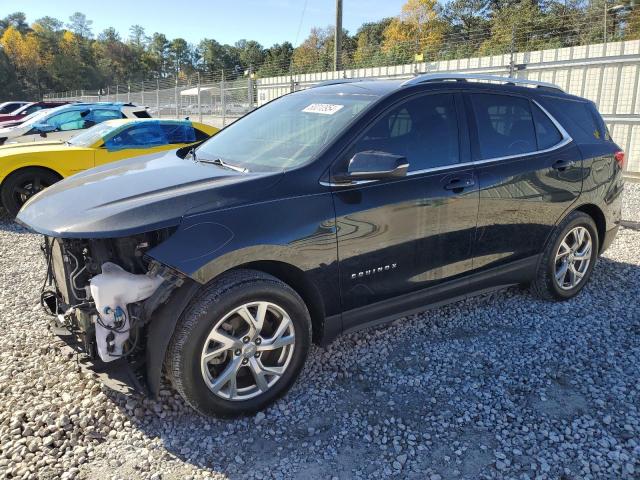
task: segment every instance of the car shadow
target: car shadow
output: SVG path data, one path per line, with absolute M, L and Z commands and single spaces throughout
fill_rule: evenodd
M 0 231 L 10 232 L 17 233 L 30 233 L 27 229 L 17 223 L 14 218 L 10 216 L 3 207 L 0 207 Z
M 231 478 L 242 478 L 260 473 L 259 478 L 271 478 L 270 472 L 285 469 L 287 478 L 351 478 L 356 470 L 362 477 L 374 476 L 389 467 L 389 474 L 409 478 L 421 478 L 420 471 L 438 472 L 444 479 L 455 476 L 452 465 L 443 461 L 436 448 L 422 433 L 431 430 L 421 419 L 433 414 L 453 416 L 451 399 L 461 398 L 459 409 L 464 409 L 465 394 L 464 385 L 450 383 L 447 398 L 424 383 L 416 385 L 410 382 L 415 369 L 426 371 L 443 368 L 431 351 L 434 345 L 466 341 L 468 337 L 511 335 L 523 336 L 518 341 L 524 343 L 528 332 L 538 328 L 541 307 L 547 302 L 537 299 L 525 290 L 515 287 L 430 310 L 426 316 L 419 314 L 362 332 L 343 335 L 325 349 L 314 347 L 300 378 L 289 392 L 261 415 L 231 419 L 206 418 L 191 410 L 164 379 L 158 400 L 126 396 L 113 392 L 107 394 L 130 423 L 148 438 L 157 439 L 171 456 L 198 468 L 223 472 Z M 566 302 L 563 315 L 542 317 L 545 322 L 565 322 L 572 303 L 583 304 L 585 295 L 593 296 L 593 309 L 602 299 L 599 293 L 615 287 L 616 292 L 634 292 L 640 282 L 640 266 L 600 257 L 590 282 L 577 298 Z M 555 403 L 540 409 L 532 409 L 531 393 L 521 393 L 497 372 L 480 370 L 476 374 L 479 380 L 510 395 L 511 407 L 519 414 L 531 416 L 556 415 L 570 421 L 587 408 L 591 412 L 595 407 L 572 392 L 565 393 L 580 399 L 582 408 L 548 411 Z M 391 453 L 371 442 L 366 425 L 378 425 L 392 419 L 390 426 L 389 443 L 399 422 L 416 433 L 417 441 L 412 445 L 414 465 L 423 470 L 399 472 L 393 464 L 396 457 L 390 442 Z M 481 431 L 461 428 L 454 431 L 456 442 L 472 445 L 468 459 L 461 459 L 472 479 L 492 472 L 494 458 L 485 459 L 484 450 L 495 434 L 490 426 Z M 401 389 L 387 389 L 384 384 L 370 377 L 372 365 L 360 364 L 358 359 L 390 344 L 391 349 L 386 358 L 398 374 L 408 378 Z M 620 322 L 620 327 L 640 336 L 640 320 L 637 316 L 637 303 L 628 301 L 615 304 L 616 318 L 593 317 L 599 322 Z M 393 350 L 394 339 L 402 329 L 419 329 L 427 333 L 427 340 L 400 351 Z M 522 304 L 524 299 L 525 307 L 517 315 L 529 315 L 514 328 L 511 321 L 491 314 L 495 302 L 503 302 L 506 308 Z M 476 331 L 460 336 L 458 327 L 449 325 L 441 319 L 457 319 L 462 306 L 478 313 L 470 326 Z M 415 348 L 424 350 L 417 353 L 425 365 L 418 365 L 408 357 Z M 568 319 L 581 328 L 585 313 Z M 607 346 L 597 344 L 598 336 L 590 339 L 595 350 Z M 479 437 L 485 439 L 480 444 L 473 446 Z M 361 423 L 353 425 L 354 417 Z

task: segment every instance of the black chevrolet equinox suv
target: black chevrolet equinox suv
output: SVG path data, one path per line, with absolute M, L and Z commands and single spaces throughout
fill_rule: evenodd
M 199 146 L 126 160 L 87 171 L 61 181 L 30 199 L 18 215 L 18 222 L 42 235 L 48 273 L 40 300 L 52 316 L 51 328 L 84 354 L 91 367 L 107 372 L 113 384 L 157 394 L 163 371 L 188 404 L 205 415 L 233 415 L 261 410 L 287 391 L 301 371 L 311 343 L 325 344 L 343 332 L 350 332 L 474 294 L 513 285 L 528 285 L 544 300 L 568 300 L 586 285 L 599 255 L 612 243 L 620 223 L 624 154 L 612 140 L 593 102 L 564 93 L 556 85 L 503 77 L 427 74 L 405 81 L 336 80 L 274 100 L 242 118 Z

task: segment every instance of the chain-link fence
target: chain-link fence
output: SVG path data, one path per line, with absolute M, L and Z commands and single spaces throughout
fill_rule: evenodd
M 210 78 L 200 78 L 200 74 L 186 79 L 166 79 L 129 84 L 124 86 L 117 85 L 95 90 L 80 90 L 46 95 L 45 99 L 76 100 L 86 102 L 124 102 L 148 106 L 151 116 L 159 118 L 188 118 L 210 124 L 220 128 L 239 118 L 255 108 L 255 80 L 252 75 L 238 79 L 225 81 L 223 74 L 218 82 Z
M 104 87 L 98 90 L 66 92 L 47 95 L 50 99 L 129 102 L 149 106 L 152 116 L 163 118 L 189 118 L 222 127 L 234 121 L 258 106 L 287 93 L 307 88 L 322 81 L 343 78 L 409 78 L 419 72 L 484 73 L 513 76 L 555 83 L 570 93 L 593 100 L 603 115 L 614 139 L 627 153 L 627 171 L 640 174 L 640 40 L 633 40 L 518 52 L 512 48 L 510 52 L 494 55 L 415 62 L 395 65 L 345 69 L 338 71 L 323 71 L 257 78 L 252 67 L 246 72 L 221 72 L 217 74 L 195 74 L 191 76 Z

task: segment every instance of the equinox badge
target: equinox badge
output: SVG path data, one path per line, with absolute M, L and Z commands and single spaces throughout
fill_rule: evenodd
M 351 279 L 355 279 L 373 275 L 379 273 L 397 268 L 397 263 L 392 263 L 392 264 L 376 267 L 355 273 L 351 274 Z

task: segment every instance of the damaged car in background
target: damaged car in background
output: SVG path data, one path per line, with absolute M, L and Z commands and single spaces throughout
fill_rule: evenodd
M 517 78 L 422 75 L 407 81 L 335 81 L 281 97 L 248 114 L 198 146 L 150 154 L 91 169 L 65 179 L 28 199 L 16 220 L 42 236 L 48 274 L 40 299 L 51 315 L 53 329 L 119 384 L 156 395 L 163 371 L 186 402 L 204 415 L 236 415 L 261 410 L 287 391 L 302 370 L 311 343 L 326 344 L 338 335 L 478 293 L 513 285 L 530 284 L 537 295 L 548 300 L 569 300 L 586 285 L 599 255 L 613 242 L 620 222 L 624 154 L 611 139 L 593 103 L 564 93 L 556 86 Z

